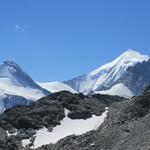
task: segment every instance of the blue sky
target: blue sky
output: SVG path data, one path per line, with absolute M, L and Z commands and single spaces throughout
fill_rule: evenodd
M 13 60 L 26 70 L 26 71 L 33 79 L 44 82 L 57 80 L 61 81 L 66 80 L 84 73 L 88 72 L 113 59 L 129 48 L 132 48 L 144 54 L 150 54 L 150 0 L 123 0 L 125 1 L 117 0 L 0 0 L 0 62 L 9 59 Z

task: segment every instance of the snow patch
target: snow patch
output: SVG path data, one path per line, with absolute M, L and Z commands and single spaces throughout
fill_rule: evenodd
M 65 111 L 65 115 L 66 117 L 61 121 L 61 125 L 54 127 L 52 132 L 49 132 L 45 127 L 41 129 L 36 131 L 35 139 L 34 144 L 34 146 L 30 147 L 34 149 L 40 147 L 40 146 L 52 143 L 54 144 L 55 143 L 61 139 L 70 135 L 76 134 L 74 135 L 80 135 L 92 130 L 96 130 L 103 122 L 106 117 L 108 112 L 108 108 L 106 108 L 105 112 L 100 116 L 92 115 L 92 117 L 88 119 L 84 120 L 85 119 L 77 119 L 73 120 L 67 117 L 67 115 L 69 112 L 66 108 Z M 30 140 L 28 139 L 29 140 L 22 141 L 24 147 L 29 144 L 30 144 Z
M 111 89 L 103 91 L 95 91 L 95 93 L 112 95 L 116 95 L 126 97 L 132 97 L 135 95 L 127 88 L 129 87 L 127 87 L 123 84 L 121 83 L 117 83 L 119 84 L 114 85 Z
M 28 139 L 24 139 L 20 142 L 22 142 L 22 146 L 25 147 L 26 147 L 31 143 L 30 138 Z
M 7 132 L 7 136 L 10 137 L 11 136 L 15 136 L 19 133 L 16 131 L 16 132 L 11 134 L 11 132 L 10 134 L 8 130 Z

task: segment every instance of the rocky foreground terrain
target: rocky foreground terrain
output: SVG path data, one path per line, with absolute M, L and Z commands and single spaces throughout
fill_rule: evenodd
M 85 96 L 82 94 L 73 94 L 69 92 L 63 91 L 65 92 L 60 92 L 52 94 L 47 97 L 41 99 L 27 106 L 17 106 L 11 109 L 6 110 L 0 117 L 0 150 L 17 150 L 30 149 L 29 147 L 33 145 L 35 137 L 36 131 L 37 130 L 42 128 L 45 127 L 51 132 L 53 128 L 54 127 L 60 124 L 60 122 L 65 116 L 65 109 L 69 109 L 68 117 L 72 119 L 86 119 L 91 118 L 93 114 L 99 116 L 104 112 L 106 107 L 109 107 L 115 102 L 125 101 L 126 99 L 118 96 L 98 95 L 89 96 Z M 56 144 L 56 148 L 54 149 L 67 149 L 67 145 L 65 146 L 68 142 L 64 142 L 63 141 L 63 139 L 61 143 L 66 147 L 61 146 L 61 144 Z M 28 139 L 29 137 L 31 142 L 28 146 L 24 147 L 23 148 L 21 140 L 22 141 L 24 139 Z M 48 148 L 45 147 L 40 149 L 53 149 L 54 144 L 51 146 L 47 146 Z M 70 142 L 72 141 L 72 135 L 70 138 Z M 71 144 L 70 143 L 68 148 L 69 150 L 71 145 Z
M 150 87 L 148 87 L 143 94 L 143 95 L 137 97 L 133 97 L 132 99 L 116 103 L 113 103 L 109 108 L 109 113 L 103 124 L 97 129 L 99 130 L 89 132 L 80 136 L 74 136 L 65 137 L 67 138 L 61 140 L 54 145 L 50 145 L 44 146 L 38 149 L 39 150 L 149 150 L 150 148 Z
M 99 128 L 79 136 L 71 135 L 65 138 L 60 140 L 55 144 L 44 145 L 41 147 L 37 148 L 37 150 L 149 150 L 150 148 L 150 87 L 148 87 L 141 96 L 135 97 L 131 99 L 127 99 L 120 97 L 116 96 L 100 95 L 84 96 L 83 94 L 73 94 L 69 92 L 61 92 L 55 93 L 47 97 L 41 99 L 35 102 L 28 106 L 17 106 L 14 108 L 5 111 L 0 117 L 0 150 L 31 150 L 30 145 L 31 147 L 34 142 L 36 131 L 38 129 L 45 127 L 51 132 L 54 127 L 60 124 L 60 122 L 65 116 L 64 109 L 68 109 L 70 111 L 68 117 L 72 119 L 85 119 L 89 118 L 94 114 L 98 116 L 104 112 L 106 107 L 109 107 L 109 111 L 107 117 Z M 32 142 L 27 147 L 23 147 L 21 141 L 30 137 Z

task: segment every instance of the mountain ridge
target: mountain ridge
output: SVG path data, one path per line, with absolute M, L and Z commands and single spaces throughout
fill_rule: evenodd
M 23 71 L 21 67 L 13 61 L 7 60 L 9 61 L 4 61 L 3 64 L 0 65 L 0 95 L 1 107 L 0 112 L 1 114 L 4 110 L 20 104 L 21 105 L 25 104 L 28 105 L 29 101 L 33 101 L 45 96 L 51 93 L 41 87 L 32 80 L 25 71 Z
M 35 82 L 38 84 L 43 88 L 46 89 L 52 93 L 62 91 L 70 91 L 72 93 L 79 93 L 77 91 L 73 89 L 69 86 L 63 83 L 58 81 L 53 81 L 55 82 L 49 82 L 45 83 L 39 82 Z
M 51 93 L 62 91 L 66 90 L 74 93 L 82 92 L 84 94 L 88 94 L 97 93 L 104 94 L 117 95 L 127 97 L 131 97 L 135 95 L 140 95 L 143 91 L 150 83 L 149 75 L 150 73 L 150 57 L 146 55 L 142 55 L 138 52 L 131 49 L 129 49 L 122 54 L 113 61 L 102 66 L 86 74 L 70 80 L 63 82 L 50 82 L 46 83 L 36 82 L 17 64 L 13 60 L 4 61 L 2 65 L 0 65 L 0 94 L 1 108 L 8 103 L 3 104 L 3 95 L 9 95 L 16 96 L 20 96 L 20 98 L 24 103 L 23 97 L 27 100 L 26 103 L 28 103 L 28 100 L 34 101 Z M 11 105 L 14 106 L 15 102 Z M 19 103 L 22 104 L 22 102 Z
M 111 62 L 103 65 L 97 69 L 86 74 L 72 79 L 72 80 L 65 81 L 63 82 L 79 92 L 83 92 L 84 94 L 88 94 L 94 91 L 109 90 L 114 84 L 127 70 L 129 67 L 133 67 L 138 63 L 148 62 L 150 57 L 146 55 L 142 55 L 138 52 L 131 49 L 130 49 L 126 51 L 114 60 Z M 134 92 L 133 94 L 135 94 Z

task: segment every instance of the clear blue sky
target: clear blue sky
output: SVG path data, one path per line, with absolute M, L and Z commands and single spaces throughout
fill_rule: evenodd
M 13 60 L 17 63 L 34 79 L 40 81 L 53 81 L 57 80 L 62 81 L 90 71 L 98 67 L 103 64 L 112 60 L 126 50 L 126 49 L 131 48 L 135 49 L 145 54 L 150 54 L 150 0 L 0 0 L 0 62 L 9 59 Z

